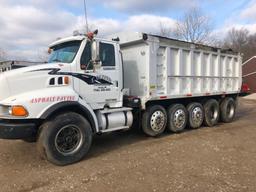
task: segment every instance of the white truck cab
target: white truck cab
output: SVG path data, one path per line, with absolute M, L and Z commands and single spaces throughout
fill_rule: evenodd
M 199 128 L 204 121 L 207 126 L 215 126 L 220 119 L 225 122 L 230 122 L 234 119 L 236 108 L 236 98 L 241 88 L 241 58 L 239 54 L 219 49 L 141 33 L 130 33 L 113 35 L 110 39 L 95 38 L 96 32 L 85 35 L 78 35 L 58 40 L 49 46 L 50 57 L 48 64 L 26 67 L 5 72 L 0 74 L 0 139 L 22 139 L 26 141 L 36 140 L 40 154 L 51 162 L 60 165 L 65 165 L 79 161 L 86 155 L 91 145 L 93 134 L 97 134 L 128 129 L 135 125 L 142 128 L 145 133 L 150 136 L 158 136 L 166 129 L 175 132 L 180 132 L 186 127 Z

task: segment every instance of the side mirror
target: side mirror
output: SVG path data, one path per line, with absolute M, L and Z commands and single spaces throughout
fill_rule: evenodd
M 91 45 L 91 50 L 92 54 L 91 52 L 92 58 L 92 60 L 95 61 L 99 60 L 99 49 L 98 42 L 96 40 L 92 40 Z
M 92 40 L 91 45 L 91 52 L 93 65 L 95 69 L 100 68 L 102 64 L 101 64 L 99 52 L 99 44 L 96 40 Z

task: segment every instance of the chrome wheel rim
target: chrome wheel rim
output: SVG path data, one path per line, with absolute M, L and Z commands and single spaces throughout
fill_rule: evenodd
M 230 102 L 227 106 L 227 114 L 230 119 L 233 118 L 233 117 L 235 113 L 235 108 L 233 104 L 231 103 Z
M 200 126 L 201 122 L 202 124 L 203 118 L 203 112 L 201 108 L 199 107 L 195 107 L 192 111 L 192 121 L 198 126 Z
M 150 120 L 150 124 L 153 131 L 157 132 L 163 129 L 163 128 L 165 124 L 165 116 L 163 112 L 161 111 L 155 111 L 152 115 Z
M 71 155 L 77 152 L 81 146 L 83 142 L 83 139 L 81 131 L 77 126 L 73 125 L 67 125 L 60 129 L 56 135 L 55 140 L 55 146 L 58 152 L 65 156 L 70 155 Z
M 186 122 L 186 118 L 185 111 L 181 109 L 177 110 L 174 114 L 174 124 L 176 128 L 181 129 L 183 128 Z

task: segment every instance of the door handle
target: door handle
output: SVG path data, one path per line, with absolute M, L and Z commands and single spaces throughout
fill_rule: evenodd
M 118 81 L 114 81 L 114 84 L 117 88 L 119 85 Z

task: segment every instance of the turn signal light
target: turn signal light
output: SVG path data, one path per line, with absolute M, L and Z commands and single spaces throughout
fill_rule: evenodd
M 65 85 L 68 85 L 69 83 L 69 78 L 70 77 L 66 76 L 65 75 L 64 80 Z
M 12 106 L 11 109 L 11 115 L 13 116 L 17 116 L 21 117 L 28 116 L 28 113 L 26 109 L 22 106 Z

